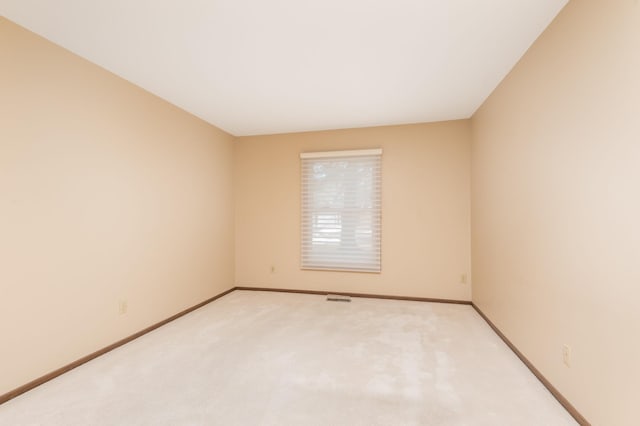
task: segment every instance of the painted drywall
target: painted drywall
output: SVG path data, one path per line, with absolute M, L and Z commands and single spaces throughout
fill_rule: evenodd
M 236 285 L 307 290 L 320 290 L 470 300 L 470 283 L 460 284 L 460 274 L 469 274 L 470 256 L 469 182 L 470 168 L 470 126 L 468 120 L 439 123 L 237 138 L 235 152 L 236 276 Z M 304 271 L 300 269 L 300 152 L 359 149 L 363 148 L 382 148 L 382 270 L 381 274 L 322 271 Z
M 0 394 L 10 390 L 174 314 L 233 286 L 233 215 L 232 176 L 233 137 L 59 47 L 4 19 L 0 21 L 0 322 L 1 333 Z M 127 301 L 128 313 L 119 316 L 119 300 Z
M 600 1 L 584 0 L 570 2 L 475 115 L 472 120 L 472 220 L 473 300 L 482 310 L 584 416 L 595 425 L 634 425 L 638 422 L 640 338 L 640 287 L 640 199 L 638 187 L 640 176 L 640 4 L 633 0 Z M 563 365 L 562 344 L 571 346 L 570 368 Z

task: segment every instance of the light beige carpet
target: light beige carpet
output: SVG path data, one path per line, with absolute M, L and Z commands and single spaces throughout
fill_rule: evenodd
M 353 298 L 351 303 L 327 302 L 323 296 L 237 291 L 1 406 L 0 425 L 414 425 L 573 425 L 573 419 L 495 334 L 470 306 Z

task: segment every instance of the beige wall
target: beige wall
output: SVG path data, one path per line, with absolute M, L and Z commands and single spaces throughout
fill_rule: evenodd
M 191 306 L 233 286 L 233 214 L 232 173 L 233 138 L 215 128 L 86 61 L 0 18 L 0 389 L 1 394 Z M 128 314 L 118 315 L 119 299 L 128 301 Z
M 460 284 L 460 274 L 469 273 L 470 255 L 469 207 L 470 129 L 468 120 L 441 123 L 238 138 L 235 149 L 236 244 L 236 285 L 313 290 L 320 290 L 470 300 L 470 284 Z M 383 147 L 382 226 L 382 274 L 312 271 L 300 271 L 300 152 L 369 148 Z
M 473 300 L 593 425 L 638 425 L 640 369 L 640 222 L 640 5 L 634 0 L 599 1 L 583 0 L 570 2 L 472 119 L 472 210 Z M 563 366 L 561 348 L 564 343 L 572 347 L 571 368 Z

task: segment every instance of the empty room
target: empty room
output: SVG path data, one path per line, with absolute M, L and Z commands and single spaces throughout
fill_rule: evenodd
M 321 0 L 154 0 L 0 0 L 0 425 L 579 425 L 628 426 L 640 424 L 640 223 L 640 2 L 636 0 Z

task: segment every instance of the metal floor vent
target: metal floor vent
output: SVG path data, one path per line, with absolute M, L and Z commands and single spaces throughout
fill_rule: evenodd
M 331 294 L 327 294 L 327 301 L 344 302 L 351 302 L 351 297 L 346 295 L 339 295 Z

